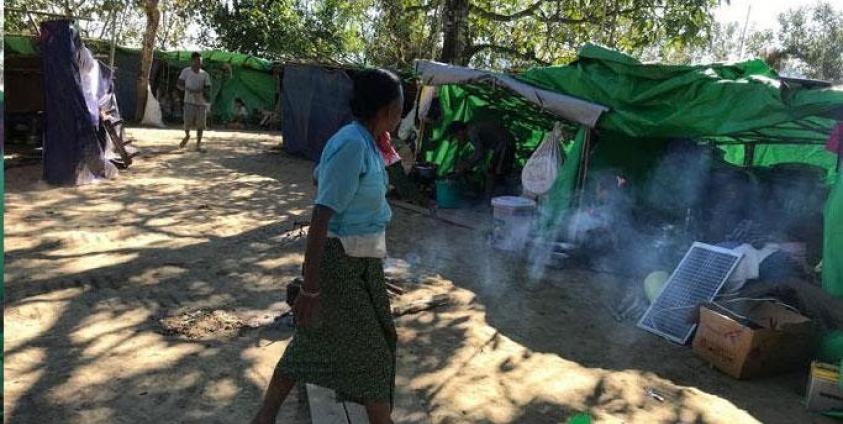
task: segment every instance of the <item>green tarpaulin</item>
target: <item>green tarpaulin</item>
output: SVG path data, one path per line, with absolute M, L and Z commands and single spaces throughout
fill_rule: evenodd
M 239 97 L 244 101 L 250 113 L 254 113 L 255 109 L 273 110 L 275 103 L 275 96 L 279 89 L 278 82 L 272 73 L 273 64 L 269 61 L 252 56 L 215 50 L 201 52 L 203 59 L 203 66 L 210 74 L 212 78 L 212 104 L 211 113 L 215 120 L 225 122 L 231 120 L 233 115 L 234 99 Z M 156 52 L 156 58 L 165 62 L 179 71 L 183 68 L 190 66 L 191 51 L 174 51 L 172 52 Z
M 825 215 L 823 266 L 823 285 L 824 289 L 835 296 L 843 298 L 843 175 L 840 175 L 828 200 Z M 841 341 L 840 345 L 843 346 L 843 337 L 840 337 Z
M 201 51 L 203 61 L 215 63 L 227 63 L 233 66 L 242 67 L 264 72 L 270 72 L 273 66 L 272 62 L 264 59 L 253 56 L 217 50 Z M 156 57 L 171 63 L 179 63 L 189 67 L 191 60 L 192 51 L 170 51 L 166 52 L 157 52 Z
M 518 78 L 533 85 L 577 97 L 609 107 L 610 111 L 601 118 L 597 128 L 634 137 L 704 137 L 727 136 L 763 141 L 808 141 L 823 144 L 834 122 L 821 116 L 843 106 L 843 89 L 817 89 L 789 88 L 778 79 L 776 73 L 759 59 L 740 63 L 693 66 L 642 64 L 626 55 L 589 44 L 580 50 L 578 60 L 567 66 L 546 67 L 529 70 Z
M 634 143 L 644 139 L 666 139 L 672 137 L 694 137 L 705 138 L 721 146 L 731 163 L 744 164 L 744 143 L 756 143 L 753 163 L 761 166 L 794 161 L 821 166 L 829 170 L 829 182 L 833 175 L 835 156 L 822 148 L 835 122 L 830 115 L 843 109 L 843 88 L 807 89 L 782 83 L 764 62 L 757 60 L 734 64 L 719 64 L 700 66 L 677 66 L 642 64 L 629 56 L 589 44 L 581 50 L 578 60 L 567 66 L 535 68 L 516 78 L 538 87 L 581 98 L 611 108 L 598 120 L 597 129 L 602 133 L 612 133 Z M 428 158 L 440 164 L 446 172 L 454 160 L 454 149 L 441 139 L 442 129 L 453 121 L 465 121 L 482 114 L 491 115 L 507 124 L 518 139 L 521 156 L 528 155 L 551 126 L 554 117 L 509 91 L 483 84 L 468 84 L 457 86 L 446 85 L 439 88 L 444 117 L 441 128 L 433 132 L 433 141 Z
M 439 174 L 446 174 L 452 171 L 456 163 L 457 146 L 442 137 L 444 130 L 451 122 L 490 119 L 503 122 L 518 141 L 517 152 L 518 162 L 522 165 L 541 141 L 545 132 L 551 129 L 554 121 L 553 117 L 519 96 L 511 95 L 506 89 L 471 85 L 448 85 L 441 87 L 439 92 L 443 118 L 442 125 L 433 131 L 432 137 L 433 145 L 427 146 L 427 160 L 439 164 Z
M 824 149 L 824 144 L 843 109 L 843 87 L 809 88 L 796 83 L 783 82 L 761 59 L 738 63 L 695 66 L 675 66 L 641 63 L 627 55 L 589 44 L 581 49 L 577 60 L 570 65 L 536 68 L 516 77 L 522 82 L 609 107 L 596 125 L 596 135 L 589 157 L 589 173 L 607 168 L 620 169 L 634 182 L 644 180 L 670 138 L 694 138 L 708 140 L 724 151 L 726 161 L 736 165 L 769 166 L 782 163 L 803 163 L 819 166 L 827 170 L 827 182 L 836 180 L 836 155 Z M 488 115 L 506 124 L 518 141 L 518 157 L 522 164 L 552 126 L 555 118 L 509 91 L 482 83 L 440 87 L 443 121 L 426 147 L 427 159 L 439 164 L 441 174 L 451 170 L 457 158 L 454 146 L 442 137 L 444 128 L 452 121 L 467 121 L 479 116 Z M 586 138 L 582 130 L 564 147 L 568 156 L 542 210 L 545 224 L 552 225 L 564 217 L 571 206 Z M 826 245 L 835 255 L 824 259 L 831 279 L 843 279 L 843 254 L 835 249 L 839 242 L 843 215 L 839 187 L 828 206 L 827 222 L 825 230 Z M 751 150 L 753 158 L 745 158 Z
M 32 37 L 22 36 L 4 36 L 4 55 L 36 56 L 39 54 L 36 41 Z
M 212 119 L 217 122 L 226 122 L 232 118 L 234 98 L 241 97 L 251 114 L 256 110 L 273 110 L 275 103 L 275 97 L 279 88 L 276 78 L 272 75 L 273 63 L 267 60 L 247 55 L 216 50 L 202 51 L 204 67 L 212 76 L 212 96 L 213 102 L 211 110 Z M 40 54 L 36 39 L 29 36 L 6 35 L 4 39 L 5 55 L 36 56 Z M 190 66 L 191 51 L 155 51 L 155 58 L 178 70 Z M 108 54 L 111 44 L 100 40 L 85 40 L 86 45 L 97 53 Z M 138 56 L 137 64 L 142 50 L 117 46 L 118 55 L 123 54 Z M 134 86 L 128 91 L 134 94 Z M 127 92 L 121 89 L 122 95 Z

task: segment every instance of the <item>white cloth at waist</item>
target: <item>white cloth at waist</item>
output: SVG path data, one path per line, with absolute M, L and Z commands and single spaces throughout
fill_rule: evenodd
M 385 231 L 377 233 L 361 235 L 357 235 L 339 236 L 329 231 L 327 237 L 339 239 L 346 254 L 351 257 L 364 258 L 378 258 L 382 259 L 387 257 Z

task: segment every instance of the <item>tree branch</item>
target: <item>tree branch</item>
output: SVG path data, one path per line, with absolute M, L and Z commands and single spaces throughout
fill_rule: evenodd
M 403 10 L 404 13 L 427 12 L 434 9 L 434 8 L 438 7 L 438 3 L 434 1 L 429 2 L 431 3 L 418 5 L 408 7 Z
M 475 55 L 481 51 L 486 50 L 491 50 L 500 53 L 502 53 L 521 58 L 525 60 L 532 61 L 545 66 L 550 65 L 550 63 L 539 58 L 533 53 L 521 52 L 514 48 L 493 44 L 483 43 L 485 44 L 476 44 L 470 47 L 466 51 L 466 61 L 470 60 Z
M 557 23 L 570 24 L 593 23 L 602 23 L 606 17 L 613 17 L 626 15 L 641 10 L 648 6 L 642 6 L 625 9 L 617 10 L 598 16 L 589 16 L 582 18 L 573 18 L 555 15 L 547 17 L 543 14 L 539 14 L 540 8 L 548 0 L 540 0 L 523 10 L 512 14 L 506 15 L 500 14 L 486 10 L 472 4 L 470 7 L 470 12 L 481 17 L 494 21 L 501 22 L 511 22 L 525 17 L 530 16 L 543 23 Z
M 107 30 L 109 26 L 108 24 L 113 21 L 114 14 L 116 13 L 116 9 L 114 9 L 108 14 L 108 19 L 103 22 L 103 27 L 102 27 L 98 38 L 101 39 L 105 36 L 106 28 Z
M 523 10 L 509 15 L 505 15 L 485 10 L 473 4 L 470 5 L 470 12 L 490 20 L 504 22 L 513 21 L 525 17 L 534 15 L 535 11 L 539 9 L 545 2 L 545 0 L 537 0 L 535 3 Z

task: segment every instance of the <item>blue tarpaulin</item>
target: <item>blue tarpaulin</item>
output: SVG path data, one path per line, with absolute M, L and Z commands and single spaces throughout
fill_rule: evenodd
M 116 167 L 106 159 L 105 146 L 98 136 L 99 120 L 98 103 L 101 94 L 114 90 L 109 72 L 101 72 L 102 65 L 94 59 L 90 51 L 83 46 L 79 37 L 69 20 L 47 21 L 41 24 L 41 47 L 45 89 L 44 178 L 48 183 L 56 185 L 73 185 L 89 183 L 97 179 L 113 177 L 117 172 Z
M 283 147 L 289 153 L 317 161 L 327 140 L 340 128 L 352 119 L 349 103 L 353 89 L 353 83 L 346 71 L 339 69 L 333 70 L 318 66 L 302 65 L 286 65 L 283 82 Z

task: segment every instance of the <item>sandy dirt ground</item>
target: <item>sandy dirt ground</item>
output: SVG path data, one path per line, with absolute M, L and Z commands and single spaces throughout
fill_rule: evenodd
M 5 230 L 6 271 L 4 423 L 247 423 L 292 332 L 271 319 L 288 309 L 283 301 L 284 285 L 300 272 L 303 248 L 297 227 L 308 219 L 313 164 L 272 151 L 281 136 L 254 133 L 208 132 L 208 153 L 176 152 L 180 131 L 135 129 L 129 131 L 144 152 L 119 179 L 79 188 L 52 188 L 40 183 L 38 165 L 7 170 Z M 434 294 L 448 294 L 451 305 L 397 319 L 400 339 L 396 423 L 563 423 L 576 413 L 587 412 L 599 423 L 823 423 L 828 421 L 806 412 L 800 402 L 806 379 L 801 373 L 744 382 L 725 377 L 696 358 L 688 348 L 676 346 L 628 325 L 615 322 L 601 306 L 619 284 L 612 277 L 576 270 L 550 272 L 540 281 L 527 281 L 523 263 L 488 249 L 482 233 L 446 224 L 422 215 L 398 209 L 389 233 L 391 255 L 417 264 L 401 280 L 409 292 L 397 301 L 408 302 Z M 159 318 L 200 310 L 218 310 L 253 320 L 255 328 L 194 340 L 162 333 Z M 279 423 L 310 423 L 305 395 L 296 390 L 279 415 Z M 648 395 L 648 390 L 660 393 L 661 401 Z

